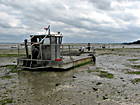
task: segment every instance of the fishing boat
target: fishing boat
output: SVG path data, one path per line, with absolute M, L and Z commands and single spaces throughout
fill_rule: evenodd
M 88 42 L 88 44 L 87 48 L 84 49 L 83 47 L 81 48 L 77 48 L 77 46 L 74 46 L 62 44 L 62 40 L 63 36 L 62 33 L 59 32 L 55 33 L 50 33 L 50 26 L 46 27 L 48 28 L 43 28 L 47 31 L 46 32 L 45 34 L 34 35 L 30 35 L 30 40 L 29 42 L 26 38 L 24 41 L 24 43 L 26 54 L 27 55 L 23 57 L 19 57 L 17 61 L 19 63 L 17 64 L 19 68 L 32 70 L 41 69 L 46 69 L 50 68 L 57 69 L 68 69 L 79 66 L 89 63 L 95 63 L 95 60 L 94 51 L 90 51 L 92 50 L 92 48 Z M 83 51 L 86 50 L 88 51 Z

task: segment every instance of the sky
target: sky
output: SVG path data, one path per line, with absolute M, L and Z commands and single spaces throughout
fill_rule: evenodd
M 44 27 L 51 25 L 51 31 L 56 32 L 60 31 L 64 35 L 63 42 L 66 43 L 118 43 L 135 41 L 140 39 L 140 0 L 0 0 L 0 42 L 5 43 L 9 42 L 12 43 L 23 42 L 24 38 L 29 38 L 30 34 L 34 34 L 45 33 Z

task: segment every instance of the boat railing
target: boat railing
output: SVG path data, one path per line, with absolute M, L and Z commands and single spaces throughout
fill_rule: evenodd
M 48 43 L 48 45 L 46 44 L 45 46 L 50 46 L 59 47 L 60 49 L 60 55 L 62 59 L 64 57 L 62 56 L 67 56 L 71 58 L 73 56 L 80 56 L 81 54 L 90 53 L 95 53 L 94 45 L 91 45 L 90 47 L 90 51 L 88 48 L 87 44 L 79 44 L 81 45 L 75 44 L 53 44 L 49 45 Z M 20 58 L 20 55 L 22 57 L 26 57 L 26 53 L 24 44 L 18 44 L 18 49 L 17 47 L 18 52 L 17 50 L 17 54 Z M 28 47 L 29 59 L 33 58 L 32 57 L 32 49 L 33 45 L 32 47 L 31 43 L 28 43 Z M 41 52 L 41 49 L 38 50 Z M 40 58 L 41 60 L 41 56 L 40 54 Z

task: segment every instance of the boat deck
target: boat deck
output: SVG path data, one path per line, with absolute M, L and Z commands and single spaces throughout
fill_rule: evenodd
M 79 56 L 63 56 L 63 60 L 61 61 L 54 61 L 56 62 L 45 60 L 38 60 L 36 61 L 42 62 L 40 61 L 44 62 L 48 62 L 51 63 L 45 66 L 38 66 L 32 67 L 34 66 L 27 66 L 29 67 L 22 66 L 23 69 L 35 69 L 48 68 L 52 68 L 63 69 L 67 69 L 81 65 L 88 63 L 93 61 L 93 60 L 92 56 L 88 56 L 87 54 L 83 54 Z M 34 61 L 36 60 L 27 59 L 20 59 L 21 61 L 25 61 L 23 60 L 28 61 Z

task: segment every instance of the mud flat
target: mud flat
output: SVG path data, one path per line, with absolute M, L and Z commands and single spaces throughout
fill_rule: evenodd
M 110 48 L 108 49 L 96 49 L 96 53 L 97 61 L 96 65 L 90 64 L 67 71 L 59 72 L 48 72 L 44 71 L 40 72 L 23 71 L 19 70 L 13 65 L 4 65 L 0 67 L 0 104 L 5 105 L 63 105 L 140 105 L 140 48 Z M 2 59 L 6 59 L 5 61 L 9 62 L 7 58 L 0 57 L 0 60 L 2 63 Z

